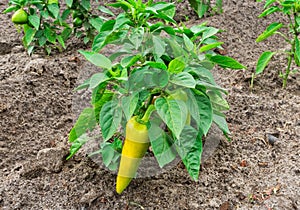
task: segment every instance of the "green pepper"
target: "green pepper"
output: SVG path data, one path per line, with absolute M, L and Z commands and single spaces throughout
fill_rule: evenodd
M 78 17 L 76 17 L 73 21 L 73 25 L 76 27 L 81 27 L 81 26 L 83 23 L 83 21 Z
M 12 22 L 16 24 L 26 24 L 28 21 L 28 13 L 27 15 L 26 11 L 21 8 L 15 12 L 12 17 Z

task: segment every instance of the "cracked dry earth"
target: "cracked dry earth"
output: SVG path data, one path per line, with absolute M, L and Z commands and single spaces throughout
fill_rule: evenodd
M 226 55 L 231 56 L 248 67 L 246 71 L 233 71 L 215 68 L 214 72 L 217 82 L 229 91 L 227 99 L 231 107 L 226 116 L 232 133 L 232 142 L 227 142 L 217 130 L 212 130 L 207 140 L 215 140 L 220 143 L 203 162 L 199 182 L 193 182 L 181 164 L 161 174 L 146 178 L 136 178 L 122 195 L 114 194 L 115 176 L 92 161 L 82 152 L 67 162 L 64 158 L 68 153 L 67 135 L 77 115 L 74 111 L 72 97 L 77 94 L 72 92 L 85 68 L 92 68 L 76 51 L 83 46 L 79 40 L 73 40 L 68 43 L 68 51 L 48 56 L 38 54 L 28 57 L 21 44 L 21 38 L 10 21 L 10 15 L 0 14 L 0 190 L 0 209 L 155 209 L 257 209 L 300 210 L 300 72 L 289 77 L 287 89 L 281 89 L 281 81 L 278 77 L 278 71 L 286 67 L 286 60 L 279 56 L 274 58 L 264 73 L 256 78 L 253 89 L 248 88 L 259 54 L 266 50 L 286 49 L 283 41 L 276 36 L 262 43 L 255 43 L 255 39 L 271 21 L 286 20 L 278 14 L 261 20 L 256 17 L 262 10 L 263 5 L 252 0 L 224 0 L 223 14 L 198 20 L 192 15 L 186 24 L 191 25 L 205 21 L 210 25 L 225 30 L 220 35 L 220 40 L 225 42 Z M 191 13 L 185 2 L 178 6 L 178 18 L 188 17 Z M 0 8 L 2 12 L 8 1 L 0 1 Z

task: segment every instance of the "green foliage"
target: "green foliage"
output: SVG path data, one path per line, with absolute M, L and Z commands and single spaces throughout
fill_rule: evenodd
M 21 8 L 28 13 L 28 22 L 21 24 L 17 25 L 18 27 L 23 29 L 24 34 L 23 39 L 23 45 L 27 50 L 30 55 L 36 47 L 40 47 L 45 49 L 48 54 L 50 54 L 52 49 L 55 48 L 59 49 L 60 51 L 66 47 L 65 42 L 70 36 L 72 31 L 71 26 L 68 25 L 66 21 L 68 17 L 69 11 L 67 10 L 60 16 L 60 8 L 59 4 L 55 3 L 47 3 L 47 1 L 41 0 L 9 0 L 9 7 L 3 12 L 5 13 L 16 12 Z M 16 23 L 15 21 L 12 22 Z
M 212 14 L 217 13 L 222 13 L 222 7 L 223 1 L 221 0 L 216 0 L 215 5 L 212 4 L 210 0 L 189 0 L 190 6 L 194 9 L 200 19 L 201 18 L 206 14 L 208 13 Z
M 202 139 L 214 122 L 227 136 L 229 132 L 223 112 L 229 109 L 228 104 L 222 95 L 227 92 L 217 85 L 210 71 L 217 65 L 224 68 L 241 69 L 246 68 L 233 59 L 225 56 L 217 55 L 213 50 L 222 44 L 217 37 L 218 29 L 201 24 L 190 27 L 178 25 L 174 19 L 175 11 L 174 4 L 165 2 L 147 2 L 128 0 L 119 0 L 109 5 L 124 11 L 115 17 L 115 19 L 104 21 L 98 33 L 93 41 L 92 51 L 79 51 L 87 60 L 99 67 L 99 71 L 81 85 L 77 89 L 85 88 L 98 91 L 101 97 L 91 98 L 94 104 L 101 100 L 102 107 L 97 109 L 98 117 L 97 123 L 100 127 L 103 139 L 102 145 L 109 144 L 115 144 L 115 136 L 122 135 L 124 124 L 133 116 L 139 116 L 139 120 L 146 115 L 152 113 L 148 127 L 151 146 L 158 163 L 162 167 L 174 160 L 177 154 L 181 157 L 189 173 L 194 180 L 198 179 L 202 150 Z M 102 147 L 99 151 L 105 164 L 116 163 L 120 154 L 109 147 L 109 152 Z M 116 44 L 119 49 L 107 57 L 99 53 L 102 49 Z M 76 132 L 76 125 L 81 125 L 81 116 L 73 128 L 78 138 L 82 135 L 82 129 Z M 101 95 L 109 90 L 112 95 L 104 99 Z M 73 141 L 72 135 L 72 130 L 69 139 Z M 84 130 L 91 129 L 84 126 Z M 165 125 L 165 130 L 160 126 Z M 86 116 L 86 120 L 92 119 Z M 150 107 L 153 112 L 149 112 Z M 87 121 L 84 125 L 88 125 Z
M 44 48 L 49 55 L 52 49 L 56 48 L 60 51 L 66 48 L 65 42 L 73 35 L 78 38 L 82 38 L 85 44 L 92 41 L 94 37 L 100 30 L 106 18 L 95 14 L 96 10 L 109 15 L 114 17 L 114 15 L 110 10 L 103 6 L 99 6 L 95 9 L 91 8 L 91 0 L 65 0 L 67 7 L 66 9 L 62 10 L 58 1 L 56 0 L 9 0 L 9 7 L 3 12 L 6 13 L 15 12 L 12 19 L 13 23 L 17 24 L 17 27 L 23 29 L 24 34 L 23 39 L 23 43 L 29 54 L 33 52 L 35 48 Z M 70 25 L 70 19 L 71 18 L 72 22 Z
M 110 10 L 105 7 L 101 6 L 99 6 L 95 9 L 92 8 L 91 1 L 89 0 L 66 0 L 67 7 L 68 7 L 72 14 L 73 31 L 76 37 L 79 38 L 83 37 L 83 40 L 85 44 L 93 40 L 97 32 L 99 32 L 101 27 L 103 23 L 106 18 L 102 16 L 96 15 L 96 10 L 109 15 L 114 17 L 114 15 Z
M 278 1 L 272 0 L 265 0 L 264 11 L 257 17 L 261 18 L 265 17 L 274 13 L 280 13 L 288 18 L 289 23 L 274 22 L 269 25 L 262 34 L 260 34 L 256 40 L 256 42 L 260 42 L 265 40 L 270 37 L 276 34 L 280 35 L 290 47 L 290 49 L 286 51 L 282 52 L 278 51 L 274 52 L 266 51 L 262 53 L 257 62 L 256 70 L 252 77 L 251 83 L 251 87 L 253 87 L 253 81 L 256 75 L 262 73 L 269 63 L 271 59 L 275 54 L 284 53 L 286 56 L 288 61 L 287 63 L 287 67 L 285 71 L 280 71 L 280 75 L 282 75 L 283 82 L 282 87 L 285 88 L 287 84 L 288 77 L 291 72 L 291 67 L 293 60 L 297 66 L 300 66 L 299 60 L 300 56 L 300 47 L 298 37 L 300 30 L 299 24 L 300 22 L 300 0 L 282 0 Z M 279 30 L 282 28 L 289 28 L 290 30 L 284 34 L 284 33 Z M 256 0 L 260 2 L 263 0 Z

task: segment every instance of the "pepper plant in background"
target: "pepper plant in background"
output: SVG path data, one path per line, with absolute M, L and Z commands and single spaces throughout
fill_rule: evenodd
M 99 32 L 104 20 L 108 19 L 102 16 L 99 16 L 99 14 L 95 14 L 95 9 L 92 8 L 91 1 L 89 0 L 82 1 L 80 0 L 65 0 L 66 3 L 68 7 L 72 12 L 73 31 L 76 37 L 78 38 L 83 37 L 83 40 L 85 44 L 91 41 L 93 41 L 95 35 Z M 101 6 L 97 6 L 97 10 L 111 16 L 115 16 L 114 15 L 110 10 L 105 7 Z M 96 4 L 99 1 L 95 0 Z M 83 28 L 83 30 L 79 29 Z
M 9 0 L 9 7 L 3 12 L 6 13 L 14 12 L 12 17 L 12 21 L 19 29 L 23 29 L 24 33 L 23 40 L 23 45 L 27 50 L 30 55 L 36 47 L 40 47 L 44 48 L 49 55 L 51 53 L 51 49 L 56 48 L 61 51 L 65 47 L 65 41 L 71 36 L 72 30 L 70 26 L 66 22 L 71 10 L 66 10 L 60 15 L 60 8 L 58 0 Z
M 178 25 L 173 18 L 176 12 L 173 3 L 148 1 L 144 3 L 140 0 L 120 0 L 108 5 L 123 10 L 115 19 L 105 21 L 101 27 L 99 34 L 94 39 L 91 51 L 79 51 L 87 60 L 99 67 L 99 72 L 94 74 L 75 90 L 91 90 L 91 106 L 83 109 L 69 135 L 69 140 L 71 144 L 69 159 L 87 142 L 98 138 L 85 133 L 93 130 L 100 125 L 102 139 L 99 144 L 99 151 L 94 152 L 102 155 L 102 159 L 105 166 L 114 171 L 118 171 L 116 190 L 120 194 L 136 175 L 140 163 L 150 146 L 158 164 L 161 168 L 172 162 L 176 156 L 180 157 L 193 180 L 198 180 L 202 150 L 202 137 L 207 134 L 213 122 L 223 131 L 226 136 L 230 133 L 223 112 L 230 108 L 223 96 L 227 91 L 217 85 L 210 71 L 217 65 L 224 68 L 239 69 L 244 69 L 245 67 L 232 58 L 216 54 L 213 49 L 220 48 L 222 44 L 217 37 L 218 29 L 202 24 L 193 26 L 189 28 L 184 25 Z M 108 56 L 101 54 L 102 49 L 113 46 L 118 46 L 114 53 Z
M 274 13 L 281 13 L 287 17 L 289 21 L 288 23 L 274 22 L 269 25 L 262 34 L 260 34 L 256 40 L 256 42 L 260 42 L 276 34 L 280 35 L 289 46 L 290 46 L 288 50 L 271 52 L 272 51 L 266 51 L 262 53 L 257 62 L 256 71 L 252 76 L 251 87 L 253 86 L 253 81 L 256 75 L 262 73 L 272 58 L 275 54 L 284 53 L 287 58 L 287 66 L 284 71 L 280 71 L 279 75 L 282 79 L 282 87 L 285 88 L 287 84 L 287 80 L 290 73 L 296 72 L 299 70 L 293 70 L 292 68 L 293 60 L 296 66 L 300 66 L 300 42 L 298 36 L 300 33 L 300 0 L 265 0 L 264 11 L 259 15 L 259 19 L 265 17 Z M 283 28 L 288 28 L 289 30 L 285 33 L 279 30 Z M 259 3 L 263 0 L 258 0 Z
M 189 0 L 189 2 L 191 6 L 197 14 L 199 18 L 202 18 L 205 14 L 209 13 L 212 14 L 217 13 L 221 13 L 223 12 L 222 7 L 223 1 L 221 0 L 217 0 L 215 1 L 215 5 L 212 4 L 210 0 Z

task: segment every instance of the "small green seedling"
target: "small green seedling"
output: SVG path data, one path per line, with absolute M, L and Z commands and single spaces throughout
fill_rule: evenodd
M 255 73 L 252 74 L 251 87 L 253 87 L 253 81 L 256 75 L 262 73 L 272 58 L 275 54 L 284 53 L 287 58 L 287 67 L 285 71 L 280 71 L 279 76 L 283 79 L 282 86 L 284 88 L 286 88 L 288 76 L 292 73 L 292 64 L 293 60 L 297 66 L 300 66 L 300 42 L 298 36 L 300 33 L 300 0 L 265 0 L 264 11 L 257 17 L 262 18 L 277 12 L 282 14 L 288 17 L 289 23 L 274 22 L 269 25 L 262 34 L 260 34 L 256 40 L 256 42 L 260 42 L 270 37 L 275 34 L 280 35 L 290 47 L 289 49 L 283 52 L 279 51 L 271 52 L 273 51 L 266 51 L 262 53 L 258 60 Z M 279 30 L 283 28 L 289 28 L 289 31 L 285 34 Z M 263 0 L 258 0 L 259 3 Z

